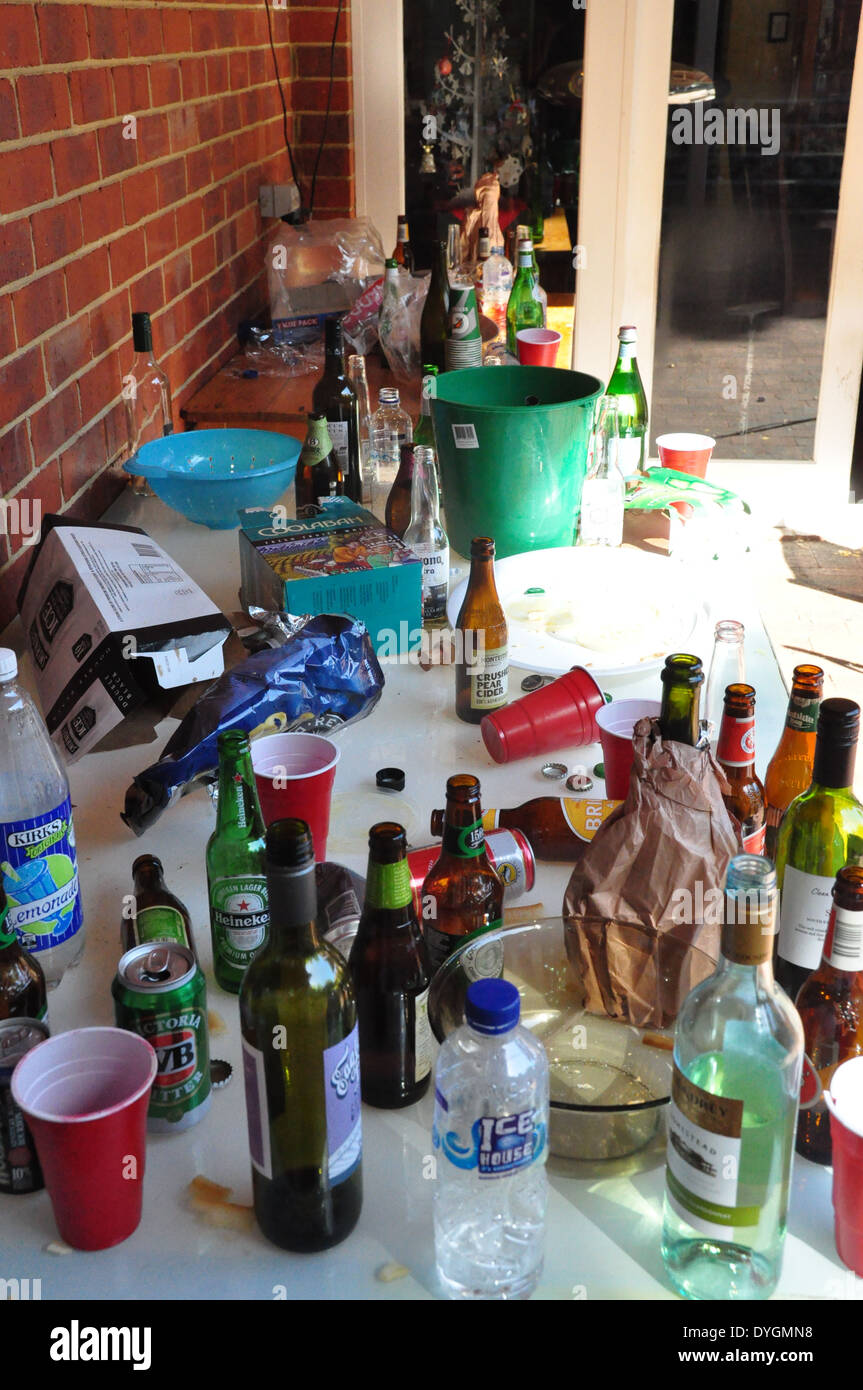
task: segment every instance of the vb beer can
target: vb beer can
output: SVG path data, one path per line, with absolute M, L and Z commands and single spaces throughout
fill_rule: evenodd
M 112 989 L 117 1027 L 136 1032 L 148 1041 L 157 1053 L 158 1065 L 148 1110 L 147 1128 L 152 1132 L 177 1132 L 197 1123 L 207 1113 L 211 1098 L 205 978 L 189 948 L 172 943 L 139 945 L 122 955 Z
M 49 1029 L 43 1021 L 24 1017 L 13 1017 L 0 1022 L 0 1192 L 23 1193 L 39 1190 L 45 1185 L 35 1148 L 23 1114 L 12 1096 L 11 1087 L 12 1074 L 19 1060 L 31 1049 L 49 1037 Z

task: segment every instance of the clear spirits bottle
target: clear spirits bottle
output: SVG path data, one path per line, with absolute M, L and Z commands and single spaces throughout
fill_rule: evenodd
M 583 485 L 579 521 L 579 541 L 581 545 L 618 547 L 622 544 L 625 500 L 625 482 L 618 463 L 619 434 L 617 403 L 614 398 L 604 397 L 601 403 L 598 422 L 595 431 L 592 468 Z
M 765 1299 L 775 1290 L 781 1271 L 803 1051 L 803 1029 L 796 1009 L 773 977 L 771 958 L 777 903 L 776 873 L 770 861 L 760 856 L 738 855 L 729 864 L 720 960 L 715 972 L 690 992 L 681 1009 L 675 1030 L 672 1098 L 668 1114 L 667 1180 L 662 1241 L 663 1260 L 672 1283 L 682 1295 L 698 1299 Z
M 422 561 L 422 616 L 424 626 L 440 626 L 445 622 L 449 572 L 449 542 L 439 517 L 439 500 L 434 455 L 430 448 L 417 446 L 414 451 L 414 460 L 411 497 L 411 519 L 402 539 Z
M 156 438 L 167 436 L 173 432 L 170 384 L 167 376 L 154 357 L 151 321 L 148 312 L 134 312 L 132 316 L 133 345 L 135 353 L 131 369 L 123 378 L 121 393 L 125 405 L 127 434 L 127 459 L 131 462 L 142 445 Z M 146 479 L 133 475 L 129 480 L 133 491 L 140 495 L 153 496 Z

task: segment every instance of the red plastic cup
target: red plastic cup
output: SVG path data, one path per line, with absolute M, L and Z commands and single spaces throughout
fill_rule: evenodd
M 517 331 L 516 337 L 518 361 L 523 365 L 555 367 L 562 335 L 555 330 L 540 328 L 530 328 Z
M 333 743 L 321 736 L 299 732 L 284 732 L 253 739 L 251 744 L 252 762 L 262 812 L 266 825 L 283 818 L 300 818 L 308 824 L 313 838 L 316 862 L 325 862 L 333 784 L 340 751 Z
M 599 736 L 595 717 L 604 704 L 604 696 L 592 675 L 585 668 L 575 667 L 563 676 L 483 718 L 480 727 L 487 750 L 496 763 L 504 763 L 570 746 L 577 747 L 595 742 Z
M 596 717 L 603 754 L 605 772 L 606 796 L 609 800 L 625 800 L 628 793 L 633 757 L 632 737 L 635 724 L 642 718 L 659 716 L 661 709 L 659 701 L 631 699 L 615 702 L 600 709 Z
M 656 443 L 661 463 L 664 467 L 676 469 L 704 480 L 715 444 L 715 439 L 703 435 L 687 433 L 672 433 L 658 437 Z
M 824 1097 L 830 1113 L 832 1147 L 834 1224 L 836 1247 L 841 1259 L 859 1276 L 863 1276 L 863 1057 L 855 1057 L 841 1064 L 834 1073 Z
M 112 1027 L 92 1027 L 59 1033 L 33 1048 L 18 1063 L 11 1081 L 12 1095 L 25 1116 L 32 1134 L 61 1239 L 78 1250 L 103 1250 L 124 1241 L 136 1230 L 141 1219 L 148 1101 L 158 1065 L 156 1055 L 149 1043 L 137 1034 Z

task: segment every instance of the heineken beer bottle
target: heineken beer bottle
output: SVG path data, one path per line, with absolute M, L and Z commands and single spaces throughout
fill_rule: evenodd
M 265 829 L 254 781 L 248 735 L 231 729 L 218 735 L 219 789 L 216 828 L 208 843 L 206 853 L 209 905 L 213 947 L 214 974 L 218 983 L 227 991 L 238 993 L 246 969 L 267 938 L 269 919 L 265 864 Z

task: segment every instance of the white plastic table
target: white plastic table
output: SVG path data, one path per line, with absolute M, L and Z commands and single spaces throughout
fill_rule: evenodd
M 347 1241 L 327 1253 L 298 1256 L 279 1251 L 256 1231 L 237 1233 L 211 1228 L 187 1207 L 186 1187 L 198 1173 L 233 1189 L 233 1200 L 249 1204 L 251 1193 L 236 997 L 220 991 L 212 976 L 203 849 L 214 824 L 210 799 L 199 790 L 167 810 L 149 833 L 137 840 L 119 819 L 124 793 L 134 774 L 156 759 L 176 721 L 165 720 L 153 745 L 86 755 L 70 772 L 87 935 L 85 956 L 49 999 L 52 1030 L 114 1022 L 110 989 L 118 958 L 121 899 L 131 889 L 131 861 L 144 850 L 162 858 L 168 883 L 190 908 L 202 965 L 207 973 L 209 1005 L 224 1021 L 225 1031 L 211 1038 L 211 1052 L 233 1063 L 233 1081 L 215 1094 L 208 1118 L 179 1136 L 149 1136 L 143 1219 L 137 1232 L 123 1245 L 106 1252 L 54 1254 L 45 1249 L 57 1237 L 47 1193 L 0 1197 L 0 1244 L 3 1276 L 41 1278 L 41 1298 L 200 1299 L 413 1299 L 438 1297 L 434 1270 L 429 1167 L 432 1097 L 400 1113 L 364 1109 L 364 1204 L 358 1227 Z M 556 789 L 540 776 L 538 759 L 497 767 L 482 745 L 479 729 L 455 718 L 452 668 L 424 672 L 412 665 L 387 665 L 385 690 L 372 716 L 337 737 L 342 751 L 335 784 L 328 857 L 365 873 L 368 827 L 380 818 L 401 820 L 413 845 L 429 843 L 428 814 L 443 802 L 446 776 L 461 769 L 480 776 L 484 808 L 513 806 Z M 664 1276 L 659 1250 L 664 1169 L 664 1132 L 646 1150 L 613 1163 L 574 1163 L 552 1159 L 544 1275 L 535 1299 L 665 1299 L 675 1297 Z M 833 1246 L 830 1172 L 797 1158 L 780 1296 L 827 1299 L 854 1297 L 855 1279 L 840 1262 Z M 746 622 L 747 679 L 757 688 L 760 771 L 777 743 L 788 697 L 746 582 L 709 565 L 690 582 L 708 588 L 708 619 L 693 648 L 709 661 L 715 617 L 736 617 Z M 147 528 L 226 612 L 238 609 L 238 533 L 214 532 L 189 524 L 155 500 L 124 497 L 111 509 L 110 519 Z M 558 915 L 568 876 L 567 866 L 539 864 L 536 887 L 525 901 L 543 902 L 543 915 Z M 398 764 L 408 775 L 403 794 L 384 793 L 375 787 L 376 768 Z M 614 692 L 658 697 L 657 673 Z M 560 754 L 590 767 L 600 758 L 599 746 Z M 375 1276 L 391 1262 L 410 1271 L 389 1283 Z M 22 632 L 14 624 L 4 638 L 21 648 Z M 523 672 L 512 672 L 512 689 L 517 695 Z

